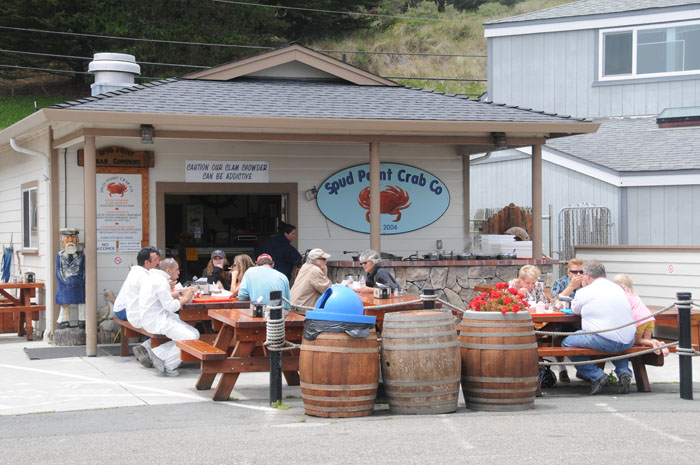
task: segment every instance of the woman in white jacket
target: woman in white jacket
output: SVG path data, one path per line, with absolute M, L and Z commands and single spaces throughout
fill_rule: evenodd
M 179 264 L 171 258 L 161 261 L 159 267 L 149 270 L 148 276 L 141 285 L 139 297 L 139 305 L 141 309 L 141 326 L 152 334 L 162 334 L 172 340 L 155 348 L 146 347 L 155 367 L 167 376 L 179 376 L 177 368 L 181 363 L 180 352 L 174 341 L 179 340 L 194 340 L 199 339 L 200 335 L 197 329 L 182 321 L 177 314 L 182 305 L 190 301 L 194 294 L 194 289 L 190 287 L 182 290 L 178 299 L 171 296 L 170 280 L 176 280 L 179 276 Z

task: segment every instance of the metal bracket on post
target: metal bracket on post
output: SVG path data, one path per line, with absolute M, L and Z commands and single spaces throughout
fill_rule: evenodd
M 282 351 L 278 350 L 270 350 L 270 376 L 269 399 L 270 404 L 277 402 L 281 402 L 282 398 Z M 281 305 L 282 305 L 282 291 L 270 291 L 269 320 L 281 320 L 283 317 Z
M 435 309 L 435 303 L 436 297 L 434 288 L 424 288 L 422 293 L 423 305 L 424 310 L 430 310 Z
M 691 312 L 692 294 L 689 292 L 677 292 L 676 295 L 677 300 L 676 305 L 678 309 L 679 343 L 679 348 L 684 349 L 688 352 L 682 353 L 678 353 L 679 358 L 680 378 L 680 398 L 688 400 L 693 400 L 692 373 L 692 359 L 689 353 L 692 349 L 691 338 Z

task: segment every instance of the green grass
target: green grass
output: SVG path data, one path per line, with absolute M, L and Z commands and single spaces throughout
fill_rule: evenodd
M 0 99 L 0 129 L 3 129 L 32 114 L 35 110 L 34 103 L 36 102 L 37 108 L 41 109 L 67 100 L 71 100 L 72 97 L 48 95 L 34 95 L 30 96 L 19 96 L 11 98 Z
M 280 400 L 278 401 L 276 401 L 271 404 L 271 407 L 275 408 L 279 410 L 287 410 L 293 407 L 290 405 L 285 404 Z

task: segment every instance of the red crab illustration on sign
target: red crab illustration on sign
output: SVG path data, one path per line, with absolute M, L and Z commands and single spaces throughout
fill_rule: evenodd
M 118 182 L 120 183 L 111 182 L 107 184 L 106 188 L 109 193 L 110 198 L 113 194 L 118 194 L 122 197 L 123 197 L 128 188 L 124 183 Z
M 387 186 L 380 194 L 380 213 L 385 214 L 396 215 L 396 218 L 391 222 L 397 222 L 401 220 L 402 212 L 400 211 L 408 208 L 411 204 L 409 201 L 409 195 L 401 188 L 394 186 Z M 362 208 L 367 210 L 366 217 L 367 222 L 370 222 L 370 188 L 366 186 L 360 193 L 358 197 L 358 203 Z

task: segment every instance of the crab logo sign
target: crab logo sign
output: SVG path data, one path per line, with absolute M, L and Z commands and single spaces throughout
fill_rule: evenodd
M 380 194 L 381 234 L 398 234 L 420 229 L 438 220 L 447 210 L 450 200 L 449 192 L 445 184 L 435 176 L 421 169 L 407 165 L 391 163 L 382 163 L 380 167 L 381 190 Z M 317 196 L 317 204 L 324 216 L 340 226 L 357 232 L 370 233 L 370 209 L 369 164 L 363 164 L 350 167 L 333 174 L 323 182 Z

